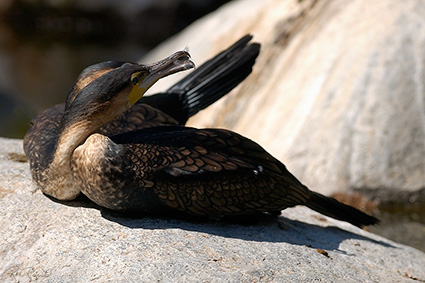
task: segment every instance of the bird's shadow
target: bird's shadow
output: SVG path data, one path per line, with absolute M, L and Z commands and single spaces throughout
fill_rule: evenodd
M 352 239 L 372 242 L 387 247 L 395 248 L 393 245 L 350 232 L 333 226 L 324 227 L 289 219 L 283 216 L 268 215 L 266 214 L 257 217 L 249 223 L 245 219 L 237 220 L 239 219 L 223 220 L 218 221 L 207 219 L 200 219 L 180 216 L 171 218 L 163 216 L 156 218 L 129 218 L 121 216 L 106 210 L 102 210 L 102 216 L 106 219 L 127 227 L 135 229 L 180 229 L 184 230 L 210 234 L 228 238 L 233 238 L 257 242 L 285 242 L 291 244 L 326 250 L 338 250 L 341 242 L 347 239 Z
M 326 250 L 339 250 L 340 245 L 344 240 L 349 239 L 372 242 L 386 247 L 397 248 L 388 243 L 350 232 L 337 227 L 332 226 L 324 227 L 295 220 L 280 216 L 265 214 L 247 218 L 241 217 L 222 220 L 213 220 L 209 219 L 192 217 L 185 215 L 164 215 L 156 217 L 145 217 L 141 218 L 131 217 L 98 206 L 85 197 L 79 197 L 76 201 L 64 202 L 53 200 L 72 207 L 84 207 L 100 210 L 102 217 L 109 221 L 111 221 L 132 229 L 180 229 L 184 230 L 210 234 L 228 238 L 234 238 L 248 241 L 261 242 L 285 242 L 291 244 Z

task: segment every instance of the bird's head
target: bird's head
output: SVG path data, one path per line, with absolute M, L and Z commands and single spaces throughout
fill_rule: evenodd
M 115 61 L 106 61 L 91 65 L 85 68 L 78 76 L 75 82 L 71 88 L 67 96 L 65 105 L 65 109 L 68 109 L 77 96 L 83 88 L 106 73 L 111 71 L 125 64 L 139 65 L 131 62 Z
M 90 70 L 84 71 L 80 77 L 86 77 L 89 83 L 78 87 L 74 87 L 74 89 L 82 89 L 70 98 L 62 122 L 62 129 L 71 124 L 83 127 L 81 130 L 93 132 L 106 123 L 114 119 L 119 115 L 127 110 L 139 100 L 150 87 L 160 79 L 167 76 L 181 71 L 190 69 L 195 67 L 194 63 L 190 60 L 190 54 L 186 51 L 179 51 L 164 59 L 149 65 L 129 63 L 108 63 L 104 69 L 101 65 L 97 70 L 91 70 L 94 74 L 95 78 L 89 81 Z M 114 64 L 118 65 L 114 68 Z

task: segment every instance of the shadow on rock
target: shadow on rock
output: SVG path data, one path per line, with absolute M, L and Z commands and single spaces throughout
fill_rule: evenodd
M 247 220 L 243 217 L 237 217 L 221 220 L 214 220 L 183 215 L 164 216 L 158 217 L 134 218 L 124 217 L 117 213 L 106 210 L 102 210 L 102 216 L 108 220 L 133 229 L 179 229 L 214 235 L 229 238 L 235 238 L 248 241 L 263 242 L 284 242 L 295 245 L 306 246 L 317 249 L 332 250 L 339 250 L 339 246 L 341 242 L 347 239 L 352 239 L 372 242 L 387 247 L 395 247 L 385 242 L 379 241 L 344 230 L 337 227 L 324 227 L 293 220 L 280 216 L 266 214 L 251 216 Z
M 91 208 L 99 210 L 103 218 L 129 228 L 134 229 L 178 229 L 214 235 L 229 238 L 234 238 L 248 241 L 263 242 L 284 242 L 291 244 L 326 250 L 333 250 L 338 251 L 340 243 L 347 239 L 372 242 L 387 247 L 396 248 L 386 242 L 379 241 L 344 230 L 334 226 L 324 227 L 286 218 L 283 216 L 279 216 L 268 214 L 263 214 L 235 217 L 230 217 L 220 220 L 216 220 L 205 218 L 191 216 L 181 213 L 166 214 L 155 217 L 132 217 L 100 207 L 82 195 L 75 200 L 65 202 L 49 197 L 53 201 L 72 207 L 80 207 Z

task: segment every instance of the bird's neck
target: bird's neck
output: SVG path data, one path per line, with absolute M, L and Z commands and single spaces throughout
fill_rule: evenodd
M 64 128 L 59 134 L 55 150 L 53 153 L 52 161 L 46 171 L 47 174 L 46 183 L 41 186 L 43 192 L 59 200 L 70 200 L 76 198 L 80 193 L 80 189 L 74 181 L 71 165 L 72 156 L 75 149 L 77 147 L 94 131 L 85 125 L 77 123 L 69 127 Z
M 108 111 L 100 112 L 96 108 L 88 106 L 86 107 L 89 111 L 85 112 L 71 111 L 67 111 L 62 118 L 62 122 L 58 132 L 58 138 L 55 149 L 53 153 L 52 161 L 46 171 L 46 182 L 41 186 L 43 192 L 60 200 L 70 200 L 75 198 L 80 194 L 81 188 L 74 182 L 73 173 L 71 165 L 74 150 L 80 145 L 94 132 L 108 122 L 114 119 L 120 114 L 126 111 L 131 106 L 127 103 L 117 103 L 124 106 L 109 109 Z M 79 112 L 79 115 L 74 114 Z

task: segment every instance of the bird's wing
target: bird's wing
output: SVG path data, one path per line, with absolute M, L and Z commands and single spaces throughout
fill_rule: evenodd
M 139 170 L 144 184 L 150 184 L 155 192 L 168 206 L 199 215 L 223 215 L 227 214 L 260 211 L 274 211 L 305 202 L 307 196 L 301 184 L 291 175 L 285 175 L 286 170 L 282 164 L 254 142 L 231 131 L 216 129 L 197 129 L 175 126 L 151 128 L 111 137 L 114 142 L 127 145 L 129 157 L 133 166 L 132 170 Z

